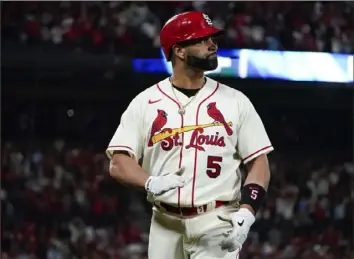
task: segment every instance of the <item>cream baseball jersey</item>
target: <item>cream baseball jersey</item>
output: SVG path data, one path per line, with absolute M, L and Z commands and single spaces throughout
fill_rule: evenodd
M 153 176 L 174 172 L 182 166 L 186 167 L 183 176 L 187 180 L 184 187 L 171 190 L 155 198 L 155 201 L 183 207 L 194 207 L 203 205 L 216 200 L 229 201 L 237 199 L 240 194 L 241 184 L 241 176 L 238 168 L 241 162 L 245 163 L 262 154 L 266 154 L 273 150 L 271 143 L 261 120 L 250 100 L 241 92 L 207 77 L 205 86 L 193 97 L 189 98 L 173 87 L 168 78 L 138 94 L 123 114 L 119 125 L 107 149 L 107 155 L 111 158 L 114 150 L 123 150 L 127 151 L 138 160 L 143 157 L 142 167 Z M 183 115 L 179 113 L 180 105 L 188 104 Z

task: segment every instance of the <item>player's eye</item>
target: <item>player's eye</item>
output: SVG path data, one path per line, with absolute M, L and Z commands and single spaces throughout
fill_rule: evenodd
M 217 40 L 216 38 L 211 36 L 206 36 L 208 37 L 201 38 L 200 41 L 201 44 L 208 44 L 209 40 L 210 41 L 214 44 L 217 45 Z

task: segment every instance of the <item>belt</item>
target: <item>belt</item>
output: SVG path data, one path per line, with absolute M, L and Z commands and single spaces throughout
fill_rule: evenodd
M 158 207 L 162 208 L 165 212 L 173 214 L 177 214 L 183 216 L 193 216 L 204 213 L 213 209 L 219 208 L 219 207 L 230 204 L 232 202 L 226 201 L 215 201 L 215 206 L 208 206 L 208 204 L 203 205 L 196 207 L 177 207 L 164 203 L 160 202 L 159 204 L 154 204 Z

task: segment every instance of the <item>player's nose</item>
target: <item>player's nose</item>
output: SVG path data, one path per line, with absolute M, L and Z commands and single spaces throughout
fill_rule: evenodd
M 206 42 L 206 43 L 208 46 L 208 50 L 212 52 L 216 53 L 218 48 L 217 43 L 211 36 Z

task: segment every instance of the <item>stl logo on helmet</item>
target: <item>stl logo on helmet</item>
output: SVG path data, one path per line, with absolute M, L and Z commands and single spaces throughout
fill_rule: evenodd
M 202 14 L 202 15 L 206 22 L 209 26 L 212 26 L 212 22 L 209 16 L 205 14 Z
M 151 147 L 161 141 L 161 148 L 166 151 L 170 151 L 173 147 L 182 146 L 182 141 L 181 134 L 192 131 L 190 142 L 186 145 L 186 149 L 194 148 L 200 151 L 205 151 L 204 146 L 214 146 L 225 147 L 225 133 L 229 136 L 233 135 L 232 122 L 226 122 L 224 116 L 216 106 L 216 102 L 212 102 L 206 105 L 206 111 L 208 115 L 214 122 L 198 125 L 191 125 L 180 128 L 164 128 L 168 120 L 168 114 L 163 110 L 158 109 L 157 114 L 152 124 L 151 131 L 148 142 L 148 146 Z M 209 128 L 211 127 L 218 128 L 222 127 L 221 132 L 217 131 L 213 134 L 203 134 L 205 128 Z

